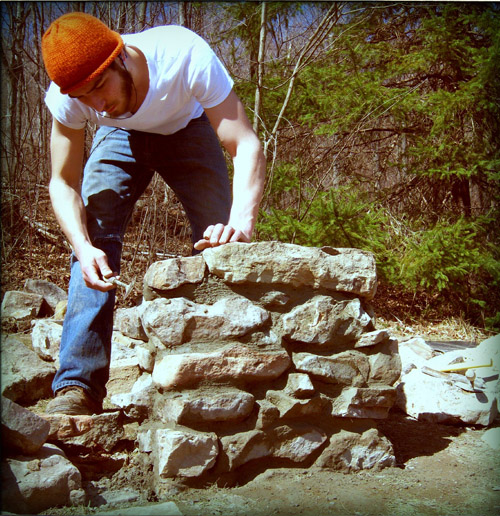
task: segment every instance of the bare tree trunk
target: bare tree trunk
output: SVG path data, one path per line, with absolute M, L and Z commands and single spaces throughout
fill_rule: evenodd
M 139 27 L 139 31 L 143 31 L 146 26 L 146 18 L 147 6 L 147 2 L 142 2 L 140 6 L 139 21 L 138 23 Z
M 318 47 L 327 37 L 331 29 L 338 20 L 338 5 L 334 4 L 325 15 L 319 24 L 316 30 L 310 38 L 300 53 L 289 81 L 288 89 L 279 114 L 272 130 L 269 138 L 264 141 L 264 153 L 267 157 L 268 147 L 271 141 L 276 139 L 277 133 L 293 91 L 296 79 L 302 67 L 306 65 L 313 56 Z
M 186 27 L 187 27 L 187 11 L 188 7 L 187 2 L 179 2 L 178 5 L 179 5 L 178 10 L 178 21 L 179 25 Z
M 261 22 L 259 44 L 257 71 L 257 85 L 255 95 L 254 115 L 253 124 L 253 128 L 256 133 L 258 131 L 260 117 L 261 99 L 261 93 L 263 81 L 263 65 L 266 37 L 267 15 L 267 6 L 266 2 L 261 2 Z

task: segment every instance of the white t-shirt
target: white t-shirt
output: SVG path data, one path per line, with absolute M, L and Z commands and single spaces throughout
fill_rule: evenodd
M 203 39 L 188 29 L 178 26 L 161 26 L 136 34 L 122 35 L 124 42 L 141 50 L 146 58 L 149 71 L 149 90 L 139 110 L 128 118 L 113 119 L 100 115 L 77 99 L 61 94 L 58 86 L 51 82 L 45 98 L 45 102 L 55 119 L 65 126 L 76 129 L 84 128 L 87 121 L 101 125 L 162 134 L 171 134 L 185 127 L 193 119 L 202 115 L 204 109 L 216 106 L 225 100 L 232 89 L 233 81 L 224 67 L 213 51 Z

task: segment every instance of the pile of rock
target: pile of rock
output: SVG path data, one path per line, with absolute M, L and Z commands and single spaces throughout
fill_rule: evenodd
M 353 470 L 391 466 L 396 463 L 391 443 L 378 431 L 376 421 L 385 418 L 396 401 L 396 384 L 402 372 L 397 343 L 386 330 L 377 330 L 369 303 L 376 291 L 376 268 L 372 254 L 354 249 L 310 248 L 272 242 L 248 244 L 232 244 L 208 250 L 195 257 L 176 258 L 152 264 L 144 279 L 144 298 L 139 306 L 116 311 L 107 411 L 100 416 L 51 416 L 49 428 L 40 423 L 37 444 L 24 449 L 20 438 L 14 439 L 16 452 L 65 456 L 48 441 L 61 448 L 87 479 L 107 468 L 126 478 L 126 469 L 133 465 L 136 478 L 142 478 L 149 492 L 160 498 L 170 489 L 171 480 L 236 483 L 248 471 L 288 465 Z M 34 321 L 31 350 L 16 337 L 8 337 L 2 344 L 2 394 L 20 405 L 29 406 L 50 395 L 50 382 L 55 372 L 62 325 L 59 316 Z M 81 480 L 73 469 L 67 476 L 59 504 L 82 502 Z M 10 457 L 3 470 L 3 479 L 11 482 L 30 510 L 28 495 L 21 495 L 21 482 L 14 472 L 17 458 Z M 39 472 L 44 459 L 36 457 Z M 15 417 L 36 417 L 29 412 Z M 9 426 L 9 419 L 2 416 L 5 425 Z
M 416 419 L 436 423 L 491 426 L 498 416 L 498 407 L 500 396 L 500 335 L 486 339 L 477 346 L 449 351 L 445 353 L 437 352 L 420 337 L 413 338 L 399 342 L 399 350 L 402 363 L 402 374 L 397 386 L 397 405 L 405 412 Z M 500 433 L 498 439 L 500 445 Z

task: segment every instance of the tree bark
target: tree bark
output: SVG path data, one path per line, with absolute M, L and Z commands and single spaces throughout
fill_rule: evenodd
M 267 15 L 267 6 L 266 2 L 261 2 L 261 23 L 260 30 L 259 47 L 257 69 L 257 83 L 255 95 L 253 128 L 256 133 L 258 132 L 260 118 L 261 100 L 261 94 L 263 82 L 263 73 L 264 63 L 263 65 L 266 37 Z

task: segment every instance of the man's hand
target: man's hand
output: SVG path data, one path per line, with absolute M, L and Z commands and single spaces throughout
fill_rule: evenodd
M 84 251 L 80 253 L 78 257 L 80 264 L 84 281 L 87 287 L 95 289 L 104 292 L 114 289 L 116 286 L 103 280 L 103 278 L 108 278 L 115 275 L 109 266 L 106 254 L 102 250 L 89 245 Z
M 201 251 L 210 247 L 216 247 L 231 242 L 250 242 L 250 238 L 240 230 L 236 230 L 232 226 L 219 223 L 219 224 L 208 226 L 203 235 L 204 238 L 198 241 L 194 245 L 194 249 Z

